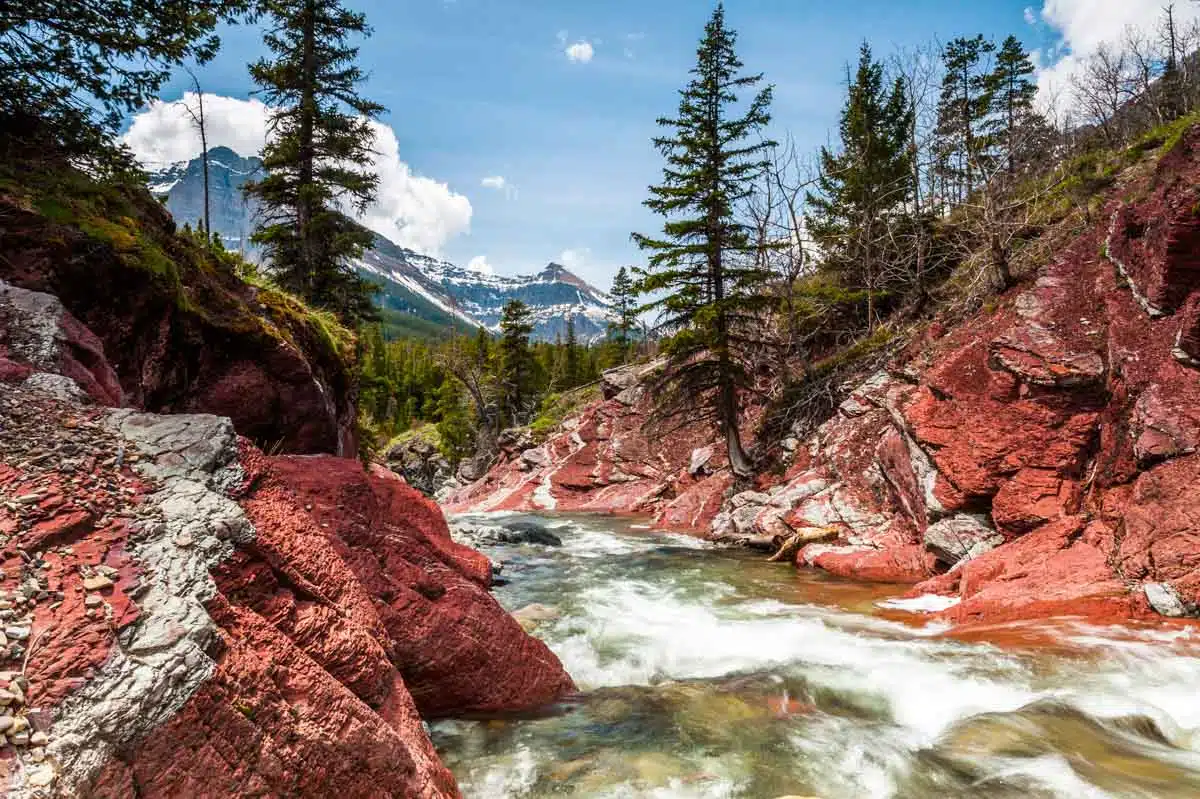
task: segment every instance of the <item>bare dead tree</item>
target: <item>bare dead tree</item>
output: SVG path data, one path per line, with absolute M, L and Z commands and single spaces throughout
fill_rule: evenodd
M 198 108 L 194 109 L 184 101 L 183 106 L 198 129 L 200 135 L 202 148 L 203 190 L 203 217 L 202 221 L 205 238 L 211 241 L 212 234 L 210 220 L 210 207 L 209 158 L 207 140 L 207 132 L 204 108 L 204 94 L 197 77 L 190 68 L 186 69 L 194 85 Z
M 1085 63 L 1082 71 L 1072 77 L 1072 85 L 1085 122 L 1100 129 L 1107 143 L 1114 146 L 1122 140 L 1123 132 L 1118 115 L 1122 108 L 1135 96 L 1134 89 L 1136 83 L 1131 73 L 1131 60 L 1127 51 L 1122 47 L 1104 44 Z

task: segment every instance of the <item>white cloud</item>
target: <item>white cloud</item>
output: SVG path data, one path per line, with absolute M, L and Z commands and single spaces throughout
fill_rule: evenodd
M 414 174 L 408 164 L 400 159 L 398 138 L 390 127 L 373 121 L 375 155 L 374 166 L 380 178 L 376 201 L 358 217 L 363 224 L 400 245 L 436 256 L 448 240 L 469 230 L 472 211 L 469 199 L 452 191 L 444 182 Z M 148 108 L 135 116 L 124 140 L 147 169 L 196 157 L 201 151 L 199 136 L 182 103 L 195 104 L 195 94 L 188 93 L 179 101 L 169 102 L 156 101 Z M 243 100 L 215 95 L 205 95 L 205 113 L 209 147 L 228 146 L 244 156 L 258 155 L 265 143 L 269 108 L 256 99 Z
M 187 91 L 181 100 L 172 102 L 153 101 L 149 107 L 135 116 L 124 139 L 145 167 L 154 168 L 196 157 L 201 151 L 200 135 L 184 105 L 198 109 L 197 94 Z M 257 155 L 261 150 L 266 137 L 269 108 L 257 99 L 242 100 L 216 95 L 204 95 L 206 129 L 210 147 L 227 146 L 244 156 Z
M 581 40 L 567 46 L 565 50 L 568 59 L 573 62 L 580 63 L 588 63 L 594 58 L 594 49 L 592 44 L 585 40 Z
M 493 268 L 488 262 L 486 256 L 481 255 L 470 259 L 467 265 L 467 269 L 472 272 L 490 276 L 496 274 Z
M 1024 15 L 1024 19 L 1027 25 L 1035 25 L 1037 22 L 1037 14 L 1031 6 L 1027 6 L 1024 10 L 1023 15 Z
M 481 186 L 504 194 L 505 198 L 510 200 L 517 199 L 518 193 L 517 187 L 504 177 L 499 175 L 484 177 L 481 181 Z
M 1147 32 L 1152 31 L 1160 19 L 1164 6 L 1163 0 L 1046 0 L 1037 16 L 1061 38 L 1046 51 L 1036 54 L 1035 63 L 1046 65 L 1039 72 L 1038 79 L 1043 103 L 1062 95 L 1068 90 L 1071 77 L 1079 71 L 1086 60 L 1104 45 L 1117 45 L 1129 28 Z M 1175 7 L 1177 24 L 1186 25 L 1200 18 L 1200 3 L 1177 3 Z M 1032 8 L 1025 13 L 1027 19 L 1034 13 Z

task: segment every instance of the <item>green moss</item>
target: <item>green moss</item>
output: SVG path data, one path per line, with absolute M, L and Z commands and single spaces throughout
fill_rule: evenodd
M 543 399 L 539 414 L 528 427 L 536 443 L 540 443 L 545 440 L 567 419 L 581 412 L 584 408 L 598 400 L 600 396 L 599 386 L 590 385 L 562 393 L 550 393 Z
M 840 370 L 844 367 L 857 362 L 885 348 L 897 339 L 897 334 L 885 325 L 880 325 L 870 334 L 858 340 L 848 347 L 816 363 L 811 368 L 809 372 L 815 376 L 828 374 Z
M 441 436 L 435 423 L 425 423 L 411 428 L 394 436 L 387 443 L 384 450 L 390 449 L 394 446 L 406 444 L 415 441 L 423 441 L 440 450 L 441 444 Z

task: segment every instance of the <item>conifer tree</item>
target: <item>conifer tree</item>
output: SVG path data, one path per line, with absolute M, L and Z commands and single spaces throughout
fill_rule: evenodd
M 375 317 L 369 284 L 359 278 L 349 262 L 374 240 L 371 233 L 344 215 L 343 208 L 360 212 L 374 199 L 379 177 L 371 171 L 373 135 L 369 121 L 385 109 L 359 96 L 356 87 L 365 77 L 355 62 L 357 48 L 346 43 L 350 34 L 370 34 L 363 14 L 344 9 L 338 0 L 264 0 L 264 7 L 275 22 L 264 38 L 275 59 L 261 59 L 249 69 L 266 103 L 274 108 L 269 124 L 269 141 L 263 153 L 264 179 L 247 185 L 247 191 L 261 202 L 259 226 L 251 238 L 261 245 L 279 284 L 316 304 L 337 311 L 348 323 Z
M 503 421 L 513 426 L 521 424 L 533 401 L 534 358 L 529 346 L 529 338 L 533 330 L 531 311 L 521 300 L 513 299 L 504 306 L 500 322 L 501 334 L 497 352 L 497 374 L 500 391 L 500 411 Z
M 885 231 L 911 196 L 914 184 L 913 155 L 910 144 L 914 115 L 906 85 L 901 77 L 886 87 L 883 65 L 875 60 L 868 44 L 862 43 L 857 71 L 849 87 L 839 126 L 840 148 L 837 152 L 821 148 L 817 191 L 806 196 L 811 211 L 806 214 L 806 225 L 818 248 L 824 253 L 824 265 L 838 274 L 845 286 L 866 292 L 868 324 L 874 324 L 876 293 L 882 288 L 886 249 L 891 243 Z
M 942 54 L 945 70 L 937 112 L 938 116 L 939 159 L 948 179 L 956 185 L 956 201 L 962 202 L 974 187 L 978 169 L 989 148 L 990 140 L 982 128 L 991 111 L 991 92 L 993 84 L 991 73 L 985 70 L 984 58 L 995 50 L 995 45 L 978 35 L 972 38 L 957 37 L 945 46 Z
M 567 321 L 564 361 L 564 380 L 565 388 L 570 389 L 580 384 L 581 370 L 579 346 L 575 326 L 573 314 L 569 314 Z
M 616 318 L 608 327 L 609 336 L 615 341 L 622 350 L 623 357 L 624 351 L 629 345 L 631 333 L 636 326 L 637 309 L 635 288 L 626 267 L 621 266 L 614 277 L 610 293 Z
M 995 67 L 990 77 L 991 110 L 993 117 L 989 125 L 991 135 L 1003 149 L 1007 172 L 1014 172 L 1017 153 L 1017 139 L 1020 128 L 1029 121 L 1037 94 L 1037 86 L 1033 78 L 1036 70 L 1028 54 L 1016 37 L 1011 35 L 1006 38 L 997 54 Z
M 220 22 L 234 20 L 246 12 L 251 4 L 243 0 L 12 0 L 0 4 L 0 113 L 9 132 L 16 132 L 14 120 L 40 118 L 48 123 L 41 132 L 52 132 L 60 144 L 79 152 L 109 142 L 125 116 L 155 98 L 175 66 L 188 62 L 205 63 L 216 54 L 220 42 L 213 32 Z
M 652 186 L 646 206 L 666 219 L 660 238 L 634 234 L 632 239 L 650 255 L 647 268 L 638 270 L 638 291 L 653 297 L 644 310 L 659 310 L 659 329 L 674 334 L 665 346 L 669 364 L 664 376 L 658 416 L 714 419 L 725 437 L 730 465 L 739 477 L 752 474 L 752 465 L 739 437 L 739 392 L 749 385 L 749 377 L 738 357 L 747 340 L 746 328 L 768 301 L 761 289 L 770 277 L 752 255 L 753 246 L 749 228 L 737 215 L 738 206 L 767 165 L 766 153 L 774 143 L 752 138 L 770 122 L 771 86 L 759 89 L 743 112 L 737 112 L 738 92 L 753 90 L 762 80 L 761 74 L 745 75 L 735 51 L 736 33 L 726 27 L 723 6 L 718 4 L 705 28 L 690 82 L 681 92 L 677 116 L 657 121 L 671 132 L 653 141 L 666 160 L 662 185 Z

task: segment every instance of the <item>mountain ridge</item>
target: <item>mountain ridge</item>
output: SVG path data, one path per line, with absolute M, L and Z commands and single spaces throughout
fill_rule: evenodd
M 555 261 L 534 275 L 504 276 L 482 273 L 400 246 L 376 232 L 374 243 L 354 264 L 361 276 L 380 286 L 378 301 L 386 327 L 395 335 L 441 336 L 455 329 L 483 328 L 497 332 L 504 304 L 518 298 L 531 309 L 535 339 L 552 340 L 567 334 L 568 319 L 573 319 L 577 338 L 590 342 L 602 339 L 613 316 L 609 296 Z M 255 260 L 255 249 L 249 242 L 256 205 L 245 198 L 241 187 L 261 169 L 261 159 L 241 156 L 228 146 L 209 148 L 210 217 L 213 231 L 221 236 L 226 246 Z M 162 165 L 148 170 L 149 187 L 179 222 L 192 222 L 203 217 L 203 159 L 199 158 Z

